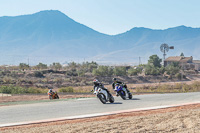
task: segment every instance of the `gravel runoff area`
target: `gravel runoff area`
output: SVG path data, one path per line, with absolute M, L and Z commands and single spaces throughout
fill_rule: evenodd
M 194 104 L 192 105 L 187 105 L 178 107 L 174 107 L 163 109 L 159 109 L 147 111 L 142 111 L 127 113 L 125 113 L 114 115 L 105 116 L 90 118 L 71 120 L 53 122 L 28 125 L 11 127 L 0 128 L 0 133 L 78 133 L 76 132 L 85 133 L 91 132 L 98 133 L 96 132 L 103 133 L 101 132 L 110 133 L 161 133 L 165 132 L 180 133 L 200 133 L 200 104 Z

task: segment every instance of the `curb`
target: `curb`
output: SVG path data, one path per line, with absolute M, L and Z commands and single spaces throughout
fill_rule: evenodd
M 34 121 L 21 122 L 17 123 L 0 124 L 0 128 L 7 127 L 19 126 L 26 125 L 35 124 L 44 123 L 60 121 L 69 120 L 79 119 L 88 118 L 104 116 L 111 115 L 119 114 L 124 113 L 136 112 L 140 111 L 144 111 L 160 109 L 175 107 L 184 106 L 189 105 L 200 104 L 200 101 L 196 102 L 180 104 L 170 105 L 161 106 L 149 107 L 145 108 L 133 109 L 126 110 L 116 111 L 101 113 L 90 114 L 74 116 L 65 117 L 53 119 L 40 120 Z

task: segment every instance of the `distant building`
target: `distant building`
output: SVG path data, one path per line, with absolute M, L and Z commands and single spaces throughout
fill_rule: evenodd
M 180 66 L 184 69 L 189 69 L 187 70 L 191 69 L 196 70 L 200 70 L 200 60 L 193 60 L 193 59 L 192 55 L 191 57 L 177 56 L 170 56 L 172 57 L 168 57 L 164 62 L 164 65 L 165 67 L 169 65 L 173 62 L 177 62 L 179 63 L 179 67 Z
M 200 60 L 193 60 L 193 63 L 195 67 L 195 71 L 196 70 L 200 71 Z

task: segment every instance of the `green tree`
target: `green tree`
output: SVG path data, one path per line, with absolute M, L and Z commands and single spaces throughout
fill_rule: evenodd
M 154 66 L 150 64 L 149 64 L 145 66 L 145 74 L 148 75 L 159 75 L 160 73 L 159 68 Z
M 93 75 L 100 76 L 112 76 L 113 74 L 113 69 L 111 67 L 107 66 L 100 66 L 96 69 L 93 69 L 93 73 L 92 71 Z
M 29 65 L 25 63 L 21 63 L 20 62 L 19 67 L 21 70 L 29 69 Z
M 128 73 L 130 76 L 137 75 L 137 74 L 142 72 L 142 69 L 140 68 L 130 68 L 129 70 L 128 68 Z
M 78 67 L 78 64 L 74 62 L 70 62 L 72 63 L 68 63 L 68 67 L 71 69 L 74 69 Z
M 37 65 L 36 64 L 36 68 L 41 70 L 42 69 L 47 69 L 48 68 L 46 64 L 40 63 Z
M 125 76 L 126 74 L 126 67 L 120 66 L 122 67 L 115 67 L 113 71 L 114 71 L 114 75 L 119 76 Z
M 183 52 L 179 55 L 182 56 L 184 57 L 184 53 Z
M 97 63 L 92 61 L 93 62 L 84 62 L 82 65 L 83 68 L 88 72 L 92 72 L 94 70 L 92 69 L 97 69 L 98 68 L 98 64 Z
M 157 55 L 153 55 L 149 57 L 148 64 L 153 65 L 155 67 L 159 67 L 160 69 L 161 65 L 162 59 L 160 59 Z
M 167 74 L 171 75 L 175 75 L 175 74 L 179 73 L 180 69 L 179 63 L 177 62 L 172 62 L 171 64 L 166 67 L 166 70 Z
M 59 70 L 63 67 L 62 66 L 61 64 L 57 62 L 56 64 L 54 61 L 54 63 L 50 65 L 50 68 L 57 70 Z

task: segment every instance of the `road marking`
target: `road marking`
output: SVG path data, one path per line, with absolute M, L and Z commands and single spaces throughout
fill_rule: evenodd
M 123 113 L 136 112 L 140 111 L 144 111 L 160 109 L 174 107 L 184 106 L 185 105 L 200 104 L 200 101 L 195 102 L 182 104 L 169 105 L 161 106 L 149 107 L 145 108 L 133 109 L 126 110 L 116 111 L 101 113 L 90 114 L 74 116 L 65 117 L 54 119 L 50 119 L 34 121 L 21 122 L 15 123 L 0 124 L 0 128 L 3 127 L 8 127 L 24 125 L 34 124 L 43 123 L 53 122 L 67 120 L 79 119 L 95 117 L 111 115 Z
M 84 100 L 93 100 L 95 98 L 80 98 L 76 99 L 81 101 Z

